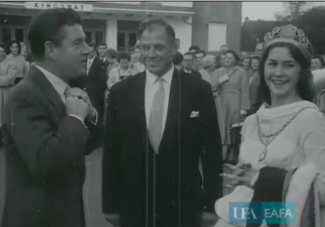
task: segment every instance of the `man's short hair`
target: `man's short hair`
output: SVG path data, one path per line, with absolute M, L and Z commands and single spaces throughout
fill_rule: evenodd
M 195 52 L 195 55 L 200 54 L 204 54 L 202 55 L 206 56 L 206 52 L 203 50 L 199 50 Z
M 120 60 L 125 59 L 127 59 L 129 62 L 131 59 L 131 57 L 129 53 L 125 52 L 119 52 L 117 56 L 117 61 L 120 62 Z
M 138 32 L 138 37 L 141 37 L 145 30 L 147 30 L 151 31 L 154 26 L 160 26 L 164 28 L 166 32 L 168 37 L 170 38 L 172 42 L 174 42 L 176 38 L 175 32 L 172 26 L 165 21 L 166 20 L 160 19 L 153 19 L 151 20 L 145 21 L 141 23 Z
M 189 49 L 189 51 L 195 50 L 195 52 L 201 49 L 196 45 L 192 45 Z
M 187 52 L 182 56 L 192 56 L 193 59 L 195 57 L 193 53 L 191 52 Z
M 82 25 L 82 21 L 78 13 L 71 9 L 56 8 L 42 11 L 35 16 L 32 20 L 29 27 L 28 32 L 28 40 L 30 47 L 31 52 L 34 58 L 34 59 L 38 60 L 44 58 L 45 50 L 44 44 L 48 41 L 50 41 L 59 47 L 62 43 L 62 39 L 65 37 L 61 30 L 65 26 Z
M 102 43 L 98 43 L 100 44 L 96 46 L 99 48 L 101 46 L 105 46 L 107 49 L 107 44 L 103 42 Z

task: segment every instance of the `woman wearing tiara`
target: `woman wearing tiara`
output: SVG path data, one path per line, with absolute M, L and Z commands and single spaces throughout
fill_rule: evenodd
M 310 64 L 310 56 L 311 46 L 303 31 L 291 25 L 277 27 L 265 36 L 265 44 L 259 67 L 260 79 L 260 88 L 263 95 L 264 103 L 255 114 L 248 117 L 243 126 L 239 162 L 238 166 L 227 165 L 231 173 L 223 175 L 229 187 L 236 188 L 233 192 L 217 201 L 215 207 L 220 219 L 216 226 L 220 227 L 231 226 L 231 222 L 225 214 L 225 207 L 229 207 L 229 202 L 250 202 L 295 202 L 295 224 L 284 226 L 307 227 L 311 226 L 320 227 L 325 227 L 325 117 L 313 102 L 314 94 Z M 245 226 L 261 226 L 261 223 L 253 224 L 247 221 Z M 268 226 L 280 226 L 273 224 Z

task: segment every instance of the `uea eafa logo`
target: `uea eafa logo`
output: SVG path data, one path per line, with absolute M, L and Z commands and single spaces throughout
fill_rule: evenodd
M 231 224 L 260 224 L 264 223 L 271 224 L 293 224 L 295 215 L 295 204 L 292 202 L 256 202 L 252 203 L 242 202 L 234 202 L 230 204 L 229 209 L 229 220 Z

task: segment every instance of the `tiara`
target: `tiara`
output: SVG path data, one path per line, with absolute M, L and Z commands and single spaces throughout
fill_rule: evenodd
M 299 29 L 291 24 L 290 24 L 280 27 L 275 27 L 272 31 L 267 33 L 264 37 L 265 45 L 275 42 L 275 40 L 293 40 L 297 42 L 296 44 L 303 47 L 309 52 L 311 53 L 313 49 L 311 44 L 309 40 L 306 36 L 303 30 Z

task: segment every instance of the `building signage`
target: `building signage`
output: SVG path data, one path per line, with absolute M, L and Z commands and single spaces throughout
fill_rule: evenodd
M 43 10 L 57 8 L 70 8 L 75 10 L 76 11 L 89 12 L 93 11 L 93 5 L 89 4 L 77 4 L 71 3 L 53 2 L 25 2 L 25 8 L 32 9 L 38 9 Z

